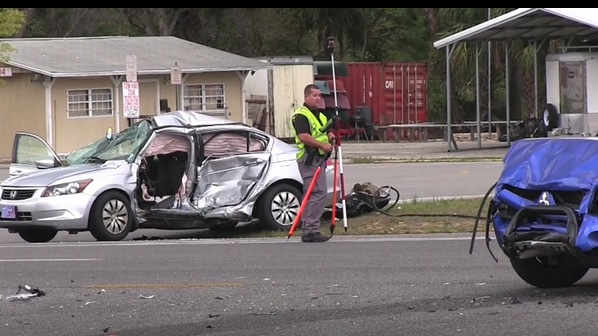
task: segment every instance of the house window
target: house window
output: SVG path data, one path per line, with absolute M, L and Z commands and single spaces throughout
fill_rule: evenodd
M 185 110 L 202 111 L 224 110 L 226 101 L 225 98 L 225 88 L 224 84 L 195 84 L 193 85 L 185 85 L 184 92 L 184 104 Z
M 86 117 L 111 116 L 113 113 L 113 106 L 112 89 L 81 89 L 79 90 L 67 90 L 67 112 L 69 118 Z

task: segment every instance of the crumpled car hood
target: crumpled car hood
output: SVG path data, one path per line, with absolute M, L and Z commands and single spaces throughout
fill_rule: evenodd
M 497 184 L 498 191 L 506 184 L 526 190 L 532 190 L 589 191 L 593 189 L 598 179 L 598 138 L 542 138 L 540 139 L 524 139 L 512 143 L 503 160 L 504 166 Z

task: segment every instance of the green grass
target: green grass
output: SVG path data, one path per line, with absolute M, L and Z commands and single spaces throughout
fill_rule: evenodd
M 412 163 L 435 162 L 493 162 L 502 161 L 503 157 L 501 156 L 480 156 L 478 157 L 449 157 L 427 158 L 422 157 L 418 158 L 384 158 L 366 157 L 362 157 L 348 158 L 355 164 L 389 163 Z
M 433 200 L 424 202 L 413 200 L 396 206 L 388 212 L 393 215 L 414 214 L 409 216 L 393 217 L 378 213 L 372 213 L 348 219 L 347 232 L 344 232 L 342 219 L 336 221 L 335 235 L 343 236 L 350 235 L 417 234 L 442 233 L 471 233 L 476 219 L 450 217 L 450 214 L 458 214 L 475 216 L 482 199 L 478 198 L 468 199 Z M 200 238 L 247 238 L 270 237 L 287 237 L 289 231 L 274 231 L 262 229 L 259 223 L 237 228 L 227 233 L 217 232 L 206 232 Z M 325 219 L 322 223 L 322 232 L 326 235 L 329 231 L 330 221 Z M 417 214 L 447 214 L 447 216 L 424 217 Z M 301 236 L 301 230 L 298 226 L 292 236 Z M 480 225 L 484 225 L 482 219 Z M 486 213 L 484 209 L 482 216 Z

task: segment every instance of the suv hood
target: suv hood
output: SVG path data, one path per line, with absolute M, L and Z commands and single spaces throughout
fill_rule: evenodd
M 523 139 L 512 143 L 503 160 L 504 166 L 497 185 L 497 192 L 507 185 L 526 190 L 535 190 L 548 191 L 552 190 L 569 191 L 592 191 L 598 182 L 598 138 L 594 137 L 587 138 L 549 138 Z
M 82 175 L 80 179 L 91 178 L 104 170 L 114 170 L 114 168 L 108 167 L 103 167 L 101 164 L 94 163 L 90 164 L 85 164 L 53 168 L 30 172 L 20 176 L 12 177 L 4 181 L 1 186 L 5 187 L 9 186 L 22 187 L 45 187 L 53 184 L 56 180 L 71 179 L 76 180 L 76 175 Z

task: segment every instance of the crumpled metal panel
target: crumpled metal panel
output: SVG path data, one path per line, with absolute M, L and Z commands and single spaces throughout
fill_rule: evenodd
M 187 194 L 175 200 L 165 200 L 163 204 L 156 205 L 152 211 L 163 215 L 170 214 L 181 216 L 189 215 L 209 219 L 225 219 L 239 221 L 247 221 L 251 219 L 251 211 L 253 203 L 253 196 L 262 192 L 266 186 L 259 180 L 266 172 L 269 166 L 270 153 L 250 153 L 237 155 L 205 161 L 198 171 L 198 182 L 193 195 Z
M 246 155 L 241 155 L 208 161 L 199 171 L 200 178 L 195 193 L 196 200 L 195 206 L 202 209 L 209 208 L 217 208 L 227 206 L 233 206 L 239 204 L 257 182 L 261 175 L 268 161 L 259 158 L 249 157 Z
M 495 203 L 521 203 L 514 211 L 523 206 L 535 204 L 544 204 L 537 200 L 527 200 L 509 191 L 509 185 L 526 191 L 535 191 L 546 193 L 544 201 L 551 205 L 556 205 L 554 199 L 551 195 L 556 192 L 567 191 L 582 192 L 584 195 L 577 211 L 581 219 L 579 232 L 576 238 L 576 246 L 583 251 L 588 251 L 598 247 L 598 218 L 593 214 L 588 213 L 598 187 L 598 138 L 594 137 L 581 138 L 563 137 L 565 138 L 543 138 L 518 140 L 511 145 L 503 160 L 504 166 L 497 183 L 494 199 Z M 530 230 L 556 232 L 562 233 L 566 231 L 565 226 L 537 221 L 524 225 L 520 225 L 516 230 L 521 231 Z M 510 224 L 510 220 L 501 218 L 500 214 L 496 214 L 494 220 L 494 227 L 499 242 Z

